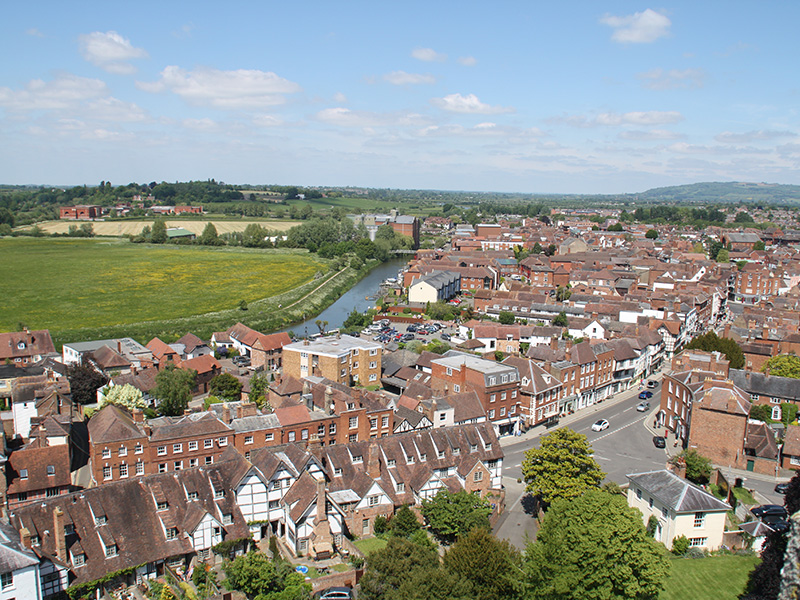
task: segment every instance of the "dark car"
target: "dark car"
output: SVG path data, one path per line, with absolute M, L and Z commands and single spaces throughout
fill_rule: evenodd
M 653 439 L 654 446 L 657 448 L 665 448 L 666 446 L 666 439 L 662 436 L 654 436 Z
M 648 399 L 652 397 L 653 393 L 648 391 L 644 391 L 639 394 L 639 399 Z
M 776 485 L 774 489 L 775 492 L 781 494 L 786 494 L 788 489 L 789 483 L 790 482 L 783 482 L 776 484 Z
M 446 341 L 450 341 L 451 337 L 450 335 L 446 333 L 442 333 L 440 337 L 441 337 L 441 339 Z
M 787 521 L 783 520 L 777 520 L 777 521 L 766 523 L 770 528 L 779 533 L 785 533 L 790 529 L 790 525 Z
M 768 524 L 788 519 L 788 512 L 782 505 L 769 505 L 762 505 L 751 509 L 752 514 L 761 521 Z
M 653 380 L 649 380 L 646 385 L 647 385 L 648 388 L 656 388 L 658 385 L 658 381 Z

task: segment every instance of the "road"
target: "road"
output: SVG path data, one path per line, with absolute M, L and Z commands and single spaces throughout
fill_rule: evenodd
M 658 449 L 653 444 L 653 431 L 645 425 L 653 426 L 654 416 L 660 406 L 660 386 L 652 390 L 654 396 L 648 400 L 651 408 L 646 412 L 637 412 L 636 405 L 642 401 L 638 397 L 640 390 L 634 388 L 574 415 L 568 423 L 562 421 L 562 425 L 586 435 L 594 450 L 594 456 L 607 476 L 605 481 L 613 481 L 619 484 L 627 483 L 626 475 L 636 473 L 664 469 L 670 456 L 680 451 L 680 447 L 674 447 L 670 438 L 667 449 Z M 500 538 L 507 539 L 518 548 L 524 549 L 527 538 L 534 539 L 536 532 L 536 523 L 532 509 L 530 497 L 524 493 L 524 483 L 517 483 L 517 478 L 522 478 L 521 465 L 525 453 L 528 449 L 539 446 L 541 435 L 520 441 L 503 440 L 505 456 L 504 461 L 503 478 L 506 489 L 506 511 L 495 526 L 495 532 Z M 733 473 L 723 468 L 724 473 L 731 483 L 736 476 L 744 476 L 744 487 L 754 490 L 757 499 L 762 503 L 783 504 L 783 497 L 774 492 L 775 479 L 750 473 Z M 609 428 L 600 432 L 591 431 L 592 424 L 602 418 L 610 422 Z

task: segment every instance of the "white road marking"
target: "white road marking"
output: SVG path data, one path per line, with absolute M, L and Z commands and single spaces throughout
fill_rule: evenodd
M 604 457 L 599 456 L 595 456 L 596 459 L 599 460 L 611 461 L 612 459 Z
M 637 407 L 631 407 L 627 408 L 622 411 L 623 413 L 626 412 L 627 412 Z

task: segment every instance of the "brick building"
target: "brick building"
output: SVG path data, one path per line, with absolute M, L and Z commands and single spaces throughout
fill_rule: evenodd
M 366 386 L 378 384 L 381 372 L 382 345 L 371 341 L 346 335 L 320 337 L 312 341 L 306 340 L 289 344 L 283 347 L 283 374 L 300 379 L 310 376 L 322 377 L 349 386 L 355 383 Z
M 59 219 L 85 220 L 89 220 L 101 217 L 102 211 L 101 206 L 97 205 L 77 205 L 75 206 L 60 207 Z
M 17 367 L 25 367 L 42 360 L 46 355 L 55 353 L 55 348 L 48 330 L 41 330 L 31 331 L 26 328 L 19 332 L 0 333 L 0 362 L 11 362 Z

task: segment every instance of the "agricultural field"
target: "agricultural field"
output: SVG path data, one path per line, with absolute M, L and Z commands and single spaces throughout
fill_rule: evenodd
M 166 224 L 168 228 L 184 228 L 199 236 L 209 221 L 213 223 L 219 234 L 243 231 L 250 223 L 255 223 L 267 229 L 286 231 L 301 222 L 296 221 L 272 220 L 212 220 L 176 219 L 166 218 Z M 145 226 L 152 226 L 153 219 L 144 219 L 140 220 L 102 221 L 91 221 L 95 235 L 104 236 L 119 236 L 138 235 Z M 40 228 L 47 233 L 67 233 L 71 224 L 80 226 L 84 221 L 59 220 L 39 223 Z
M 145 343 L 155 334 L 174 339 L 189 331 L 205 336 L 247 317 L 256 317 L 261 312 L 265 317 L 316 290 L 327 280 L 328 262 L 302 250 L 263 250 L 239 248 L 133 244 L 124 240 L 28 238 L 0 238 L 0 288 L 3 304 L 0 314 L 0 331 L 16 331 L 21 322 L 32 329 L 50 329 L 56 343 L 116 335 L 130 335 Z M 242 299 L 250 306 L 248 312 L 238 308 Z

